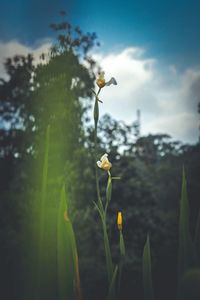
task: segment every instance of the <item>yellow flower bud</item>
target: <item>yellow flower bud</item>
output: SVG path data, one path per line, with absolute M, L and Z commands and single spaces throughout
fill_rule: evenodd
M 118 212 L 117 221 L 118 229 L 121 230 L 122 230 L 122 213 L 120 212 Z

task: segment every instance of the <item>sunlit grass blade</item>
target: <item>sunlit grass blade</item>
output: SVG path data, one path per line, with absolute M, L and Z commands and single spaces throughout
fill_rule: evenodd
M 38 251 L 37 256 L 36 277 L 36 284 L 34 294 L 34 299 L 40 299 L 41 288 L 41 284 L 43 273 L 42 275 L 43 267 L 43 260 L 45 253 L 44 254 L 45 249 L 44 244 L 45 224 L 45 215 L 46 215 L 45 211 L 46 205 L 46 201 L 48 174 L 48 169 L 49 149 L 50 129 L 50 125 L 48 125 L 46 132 L 45 141 L 44 162 L 43 166 L 42 181 L 42 185 L 40 202 L 39 217 L 39 232 Z
M 143 254 L 143 278 L 144 296 L 144 300 L 152 300 L 154 299 L 154 295 L 152 281 L 152 277 L 151 262 L 151 258 L 150 243 L 149 236 L 147 236 L 147 239 L 144 247 Z
M 116 277 L 117 279 L 118 266 L 115 266 L 111 281 L 109 287 L 108 295 L 107 299 L 110 300 L 115 300 L 116 298 Z
M 75 237 L 71 222 L 68 216 L 68 211 L 64 185 L 61 191 L 61 196 L 58 215 L 57 234 L 57 255 L 58 277 L 59 300 L 64 300 L 68 299 L 73 300 L 81 300 L 80 282 L 78 264 L 78 259 L 76 246 Z
M 180 206 L 179 227 L 179 243 L 178 264 L 178 274 L 179 276 L 178 281 L 180 281 L 181 277 L 185 271 L 193 266 L 195 261 L 194 250 L 191 237 L 190 235 L 189 224 L 189 206 L 187 192 L 187 186 L 186 182 L 185 171 L 183 167 L 182 182 L 182 186 L 181 197 Z

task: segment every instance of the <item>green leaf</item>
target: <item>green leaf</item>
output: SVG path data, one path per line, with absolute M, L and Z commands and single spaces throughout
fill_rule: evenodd
M 120 252 L 121 258 L 119 264 L 118 280 L 118 294 L 120 298 L 120 291 L 121 283 L 122 269 L 124 261 L 125 255 L 125 247 L 123 235 L 122 230 L 119 230 L 120 237 L 119 240 Z
M 70 299 L 71 300 L 75 299 L 80 299 L 80 283 L 78 267 L 78 260 L 77 251 L 74 232 L 71 222 L 68 216 L 66 198 L 64 185 L 61 191 L 61 195 L 59 209 L 58 213 L 57 232 L 57 255 L 58 277 L 59 299 L 62 300 Z M 77 294 L 79 297 L 77 298 Z
M 179 273 L 178 274 L 179 276 L 178 281 L 180 281 L 181 277 L 186 270 L 192 267 L 195 263 L 195 255 L 189 228 L 189 207 L 187 193 L 187 187 L 185 173 L 184 167 L 183 166 L 182 182 L 182 186 L 181 197 L 180 206 L 179 227 L 179 243 L 178 264 L 178 269 Z
M 117 279 L 118 266 L 116 265 L 113 273 L 111 281 L 109 287 L 108 295 L 107 299 L 110 300 L 115 300 L 116 298 L 116 277 Z
M 106 191 L 106 195 L 107 205 L 108 205 L 111 199 L 112 195 L 112 179 L 110 175 L 109 174 L 108 178 Z
M 99 107 L 97 98 L 96 97 L 94 108 L 94 117 L 95 125 L 97 125 L 99 118 Z
M 106 224 L 105 220 L 106 219 L 102 220 L 103 229 L 104 243 L 105 250 L 106 262 L 108 278 L 109 283 L 111 282 L 113 274 L 113 266 L 111 253 L 109 240 L 107 232 Z
M 147 239 L 144 247 L 143 254 L 143 279 L 144 295 L 144 299 L 147 300 L 152 300 L 154 299 L 154 295 L 152 281 L 152 277 L 151 262 L 151 258 L 150 243 L 149 236 L 147 236 Z
M 125 255 L 125 247 L 123 235 L 122 230 L 120 230 L 120 243 L 119 241 L 120 247 L 120 253 L 123 258 Z
M 37 255 L 36 272 L 35 285 L 34 296 L 32 296 L 36 299 L 40 299 L 41 289 L 41 284 L 44 271 L 44 263 L 43 263 L 45 255 L 45 243 L 44 239 L 45 233 L 45 228 L 46 210 L 47 192 L 48 170 L 49 148 L 50 130 L 50 126 L 49 124 L 46 131 L 45 142 L 44 162 L 43 166 L 42 181 L 41 198 L 39 210 L 39 233 L 38 250 Z
M 50 126 L 49 124 L 46 131 L 45 144 L 44 163 L 43 167 L 42 182 L 41 202 L 40 211 L 40 253 L 42 250 L 42 242 L 44 238 L 44 232 L 45 216 L 46 198 L 47 189 L 48 171 L 48 167 L 49 149 L 49 144 L 50 130 Z

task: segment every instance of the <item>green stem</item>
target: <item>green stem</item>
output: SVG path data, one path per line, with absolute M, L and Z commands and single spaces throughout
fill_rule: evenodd
M 104 237 L 104 244 L 106 257 L 106 261 L 108 277 L 109 285 L 112 279 L 113 271 L 113 266 L 111 253 L 110 248 L 109 240 L 107 232 L 106 223 L 106 217 L 104 214 L 104 220 L 102 220 L 103 231 Z
M 100 204 L 101 200 L 100 189 L 99 183 L 98 168 L 96 161 L 97 163 L 97 124 L 95 121 L 95 137 L 94 135 L 95 143 L 95 171 L 96 185 L 97 195 L 98 201 Z
M 121 281 L 122 267 L 122 263 L 120 260 L 119 266 L 118 281 L 118 290 L 117 291 L 118 299 L 120 299 L 120 295 Z
M 94 110 L 94 121 L 95 125 L 94 136 L 94 140 L 95 160 L 95 174 L 96 184 L 98 203 L 98 211 L 100 215 L 102 222 L 104 241 L 104 246 L 105 250 L 106 262 L 108 277 L 109 285 L 111 281 L 113 273 L 113 266 L 110 248 L 109 240 L 107 232 L 106 221 L 106 212 L 103 206 L 102 200 L 101 199 L 99 182 L 98 169 L 96 162 L 97 160 L 97 128 L 99 116 L 98 100 L 98 96 L 101 90 L 101 88 L 100 87 L 96 95 Z
M 120 300 L 120 292 L 121 282 L 122 270 L 124 261 L 125 253 L 125 247 L 124 240 L 123 236 L 122 229 L 119 229 L 119 237 L 120 253 L 120 257 L 121 255 L 120 260 L 119 266 L 118 281 L 118 296 Z
M 99 185 L 98 168 L 96 163 L 97 161 L 97 128 L 99 116 L 98 100 L 98 96 L 101 90 L 101 88 L 100 87 L 96 95 L 94 111 L 94 121 L 95 125 L 94 136 L 94 140 L 95 156 L 95 173 L 96 183 L 97 195 L 98 201 L 100 204 L 101 200 L 100 189 Z
M 105 216 L 107 213 L 107 211 L 109 203 L 111 199 L 112 191 L 112 177 L 110 172 L 108 169 L 108 179 L 106 191 L 106 199 L 105 212 Z

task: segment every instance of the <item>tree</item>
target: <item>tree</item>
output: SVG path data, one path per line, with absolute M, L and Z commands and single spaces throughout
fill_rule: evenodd
M 49 201 L 48 214 L 53 212 L 54 217 L 49 225 L 46 235 L 47 247 L 56 224 L 57 198 L 61 184 L 66 183 L 68 188 L 73 206 L 75 201 L 75 193 L 78 189 L 78 182 L 74 181 L 74 185 L 69 185 L 77 175 L 79 167 L 76 161 L 79 157 L 78 151 L 83 145 L 83 129 L 82 124 L 85 110 L 90 104 L 91 90 L 93 86 L 95 62 L 87 54 L 90 48 L 94 46 L 96 38 L 95 34 L 83 34 L 78 27 L 73 27 L 67 22 L 50 25 L 57 32 L 64 31 L 64 33 L 58 36 L 58 42 L 50 48 L 49 53 L 41 55 L 41 63 L 35 67 L 33 57 L 29 55 L 25 57 L 20 55 L 7 59 L 5 66 L 9 80 L 1 79 L 0 89 L 1 129 L 0 151 L 1 155 L 1 160 L 0 164 L 4 166 L 1 178 L 5 177 L 7 171 L 6 179 L 7 185 L 4 191 L 1 207 L 2 222 L 2 233 L 0 237 L 5 247 L 9 248 L 7 261 L 15 261 L 13 277 L 10 284 L 20 281 L 20 276 L 16 276 L 18 272 L 23 273 L 20 266 L 25 262 L 22 254 L 27 254 L 26 247 L 31 240 L 30 233 L 37 221 L 38 200 L 40 199 L 42 171 L 44 152 L 44 137 L 47 125 L 51 125 L 50 143 L 48 195 Z M 10 267 L 9 263 L 3 265 L 1 270 L 2 280 L 2 290 L 6 297 L 16 298 L 16 289 L 13 289 L 14 296 L 7 288 Z M 48 283 L 52 290 L 48 289 L 48 293 L 55 299 L 56 290 L 53 272 L 51 272 L 55 266 L 50 261 L 48 271 L 51 275 Z M 14 234 L 17 243 L 11 243 L 7 237 L 10 231 Z M 55 246 L 45 249 L 52 257 L 55 253 Z M 87 69 L 80 61 L 88 62 Z M 84 105 L 79 98 L 86 98 Z M 6 222 L 12 215 L 12 222 Z M 1 255 L 6 256 L 6 252 L 2 251 Z M 43 295 L 49 299 L 48 294 Z M 31 241 L 36 241 L 34 236 Z M 35 247 L 33 242 L 30 247 Z M 26 278 L 22 273 L 22 279 Z M 14 227 L 17 221 L 18 226 Z

